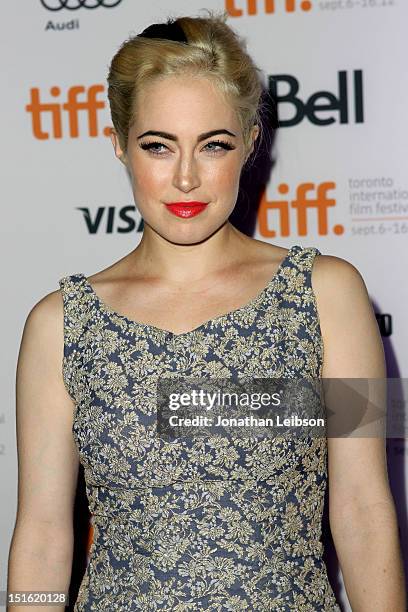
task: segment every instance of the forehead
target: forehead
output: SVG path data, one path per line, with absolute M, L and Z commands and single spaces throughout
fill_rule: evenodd
M 156 79 L 145 85 L 137 95 L 134 101 L 134 124 L 138 129 L 143 127 L 147 128 L 156 127 L 159 122 L 163 126 L 172 127 L 172 131 L 176 130 L 194 132 L 203 131 L 212 127 L 219 127 L 223 123 L 222 127 L 229 127 L 238 129 L 239 125 L 235 110 L 232 104 L 218 87 L 216 82 L 208 78 L 195 76 L 167 76 Z

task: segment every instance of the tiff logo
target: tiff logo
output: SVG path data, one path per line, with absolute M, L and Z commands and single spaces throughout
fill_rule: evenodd
M 89 137 L 96 137 L 100 135 L 98 123 L 98 110 L 105 109 L 106 104 L 104 100 L 98 100 L 98 94 L 104 93 L 104 86 L 96 84 L 87 88 L 81 85 L 69 87 L 65 102 L 42 102 L 39 88 L 30 88 L 30 102 L 25 106 L 25 110 L 32 115 L 32 131 L 35 138 L 45 140 L 50 138 L 61 139 L 63 135 L 63 126 L 62 115 L 65 110 L 68 120 L 68 137 L 79 138 L 79 113 L 84 113 L 87 119 L 88 133 Z M 50 117 L 51 132 L 44 130 L 43 119 L 44 114 Z M 50 88 L 50 95 L 54 98 L 58 98 L 61 93 L 61 89 L 55 86 Z M 107 127 L 102 130 L 103 135 L 109 136 L 111 128 Z
M 336 200 L 328 197 L 328 191 L 336 187 L 335 182 L 324 182 L 317 185 L 313 183 L 304 183 L 297 185 L 295 200 L 286 199 L 268 201 L 264 194 L 262 198 L 258 215 L 259 229 L 261 235 L 265 237 L 289 236 L 293 233 L 290 213 L 293 208 L 295 215 L 296 230 L 299 236 L 306 236 L 308 232 L 308 219 L 311 212 L 317 216 L 317 231 L 320 236 L 329 234 L 328 219 L 328 208 L 336 206 Z M 279 232 L 269 227 L 269 211 L 277 212 Z M 286 196 L 289 192 L 289 187 L 285 182 L 278 185 L 278 193 Z M 336 236 L 344 233 L 344 225 L 337 224 L 331 229 Z
M 312 8 L 312 2 L 308 0 L 264 0 L 261 2 L 258 0 L 242 0 L 241 4 L 246 4 L 246 10 L 242 8 L 237 7 L 238 0 L 225 0 L 225 5 L 227 13 L 232 17 L 240 17 L 244 15 L 258 15 L 261 11 L 265 14 L 274 14 L 275 12 L 282 11 L 288 13 L 294 13 L 297 9 L 308 13 Z

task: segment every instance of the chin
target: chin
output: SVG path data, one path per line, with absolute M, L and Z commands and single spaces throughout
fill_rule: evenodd
M 162 231 L 157 231 L 161 236 L 170 242 L 182 245 L 190 245 L 197 244 L 206 240 L 219 230 L 228 220 L 228 218 L 217 223 L 205 223 L 201 222 L 196 224 L 194 228 L 189 219 L 184 225 L 180 224 L 177 228 L 177 224 L 173 225 L 170 232 L 168 226 Z

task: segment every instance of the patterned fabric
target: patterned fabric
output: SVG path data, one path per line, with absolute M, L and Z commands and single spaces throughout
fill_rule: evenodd
M 327 438 L 237 438 L 230 441 L 224 437 L 194 438 L 191 443 L 165 441 L 156 434 L 156 384 L 159 378 L 174 375 L 205 378 L 254 377 L 321 377 L 323 347 L 315 297 L 311 283 L 311 271 L 317 248 L 294 245 L 267 285 L 252 301 L 224 315 L 210 319 L 190 332 L 179 334 L 128 319 L 104 305 L 83 273 L 68 275 L 59 281 L 64 303 L 64 383 L 75 404 L 73 433 L 84 472 L 94 533 L 89 562 L 79 592 L 74 611 L 218 611 L 341 612 L 330 586 L 322 557 L 321 522 L 327 478 Z

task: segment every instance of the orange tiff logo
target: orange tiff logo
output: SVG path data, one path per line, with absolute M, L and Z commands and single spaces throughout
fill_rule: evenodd
M 79 85 L 70 87 L 67 92 L 66 101 L 42 102 L 39 88 L 30 88 L 30 102 L 25 106 L 25 110 L 31 114 L 33 136 L 38 139 L 43 140 L 51 138 L 59 139 L 63 138 L 63 112 L 67 113 L 68 137 L 79 138 L 79 119 L 80 113 L 85 115 L 89 137 L 96 137 L 100 135 L 98 120 L 98 110 L 105 109 L 106 104 L 103 99 L 98 99 L 98 95 L 103 93 L 105 89 L 103 85 L 97 84 L 87 88 Z M 55 99 L 61 95 L 61 89 L 55 86 L 50 88 L 50 95 Z M 48 119 L 49 132 L 44 129 L 44 114 Z M 110 128 L 106 127 L 101 131 L 107 137 L 110 133 Z
M 225 0 L 225 4 L 226 10 L 231 17 L 240 17 L 245 14 L 250 15 L 258 15 L 261 11 L 265 14 L 273 14 L 279 10 L 281 10 L 287 13 L 292 13 L 299 9 L 306 12 L 310 11 L 312 8 L 312 2 L 309 0 L 265 0 L 261 3 L 259 0 L 246 0 L 246 10 L 237 7 L 237 5 L 240 0 Z M 245 4 L 245 0 L 243 0 L 241 4 Z
M 297 186 L 296 197 L 293 201 L 288 199 L 268 201 L 264 191 L 258 214 L 259 232 L 263 237 L 290 236 L 292 227 L 291 210 L 295 211 L 294 215 L 298 236 L 306 236 L 308 232 L 308 222 L 310 214 L 314 214 L 317 222 L 317 231 L 320 236 L 329 234 L 328 219 L 328 208 L 336 206 L 336 199 L 328 197 L 328 191 L 336 187 L 335 182 L 323 182 L 317 185 L 313 183 L 302 183 Z M 279 233 L 270 227 L 269 218 L 274 215 L 268 211 L 277 212 Z M 337 224 L 332 227 L 332 232 L 336 235 L 344 234 L 344 225 Z M 282 195 L 288 194 L 289 186 L 285 183 L 281 183 L 278 187 L 278 192 Z

